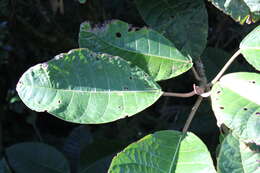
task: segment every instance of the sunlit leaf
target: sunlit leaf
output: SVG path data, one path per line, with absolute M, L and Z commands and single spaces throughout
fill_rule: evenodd
M 240 48 L 241 52 L 249 63 L 258 70 L 260 71 L 260 25 L 257 27 L 246 36 L 240 44 Z
M 249 142 L 254 142 L 260 144 L 260 81 L 260 74 L 254 73 L 242 72 L 234 73 L 228 74 L 224 76 L 213 86 L 211 95 L 212 101 L 212 106 L 219 125 L 224 124 L 233 131 L 233 133 L 243 140 Z
M 146 136 L 137 142 L 130 145 L 121 152 L 113 159 L 108 172 L 111 173 L 120 173 L 124 172 L 139 173 L 206 173 L 214 173 L 216 172 L 210 155 L 204 143 L 196 136 L 192 133 L 187 133 L 187 135 L 177 131 L 167 130 L 165 131 L 160 131 L 150 135 Z
M 97 54 L 86 49 L 77 49 L 64 54 L 60 54 L 50 61 L 36 65 L 27 70 L 20 79 L 17 85 L 17 90 L 20 97 L 27 106 L 33 110 L 41 112 L 46 111 L 64 120 L 77 123 L 105 123 L 136 114 L 151 105 L 161 96 L 162 92 L 159 86 L 153 81 L 151 77 L 141 70 L 141 69 L 118 57 L 105 54 Z
M 192 64 L 191 60 L 183 55 L 176 49 L 172 43 L 163 36 L 157 32 L 150 29 L 144 28 L 136 30 L 126 23 L 118 20 L 113 21 L 102 26 L 98 26 L 92 29 L 89 23 L 85 23 L 81 24 L 80 32 L 79 37 L 79 45 L 84 48 L 88 48 L 97 52 L 103 52 L 122 57 L 127 60 L 138 66 L 148 73 L 156 80 L 162 80 L 171 78 L 179 75 L 185 72 L 191 68 Z

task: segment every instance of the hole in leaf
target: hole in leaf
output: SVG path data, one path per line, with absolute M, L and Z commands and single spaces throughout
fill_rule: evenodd
M 128 90 L 128 87 L 124 87 L 124 90 Z
M 220 109 L 224 110 L 223 109 L 225 108 L 221 106 Z
M 62 103 L 61 102 L 61 100 L 58 100 L 58 104 Z
M 129 79 L 132 80 L 132 77 L 130 75 Z
M 120 32 L 117 32 L 116 35 L 116 37 L 120 38 L 122 36 Z
M 220 94 L 221 92 L 222 91 L 217 91 L 217 94 Z
M 172 19 L 176 16 L 171 15 L 170 18 Z
M 256 115 L 260 116 L 260 112 L 256 112 Z
M 248 110 L 245 106 L 245 108 L 242 109 L 246 111 Z

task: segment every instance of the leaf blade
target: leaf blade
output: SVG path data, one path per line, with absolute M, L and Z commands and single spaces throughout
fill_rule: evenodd
M 217 166 L 219 171 L 222 173 L 236 172 L 247 173 L 259 172 L 260 151 L 259 153 L 260 148 L 259 146 L 255 146 L 251 144 L 250 143 L 247 147 L 242 141 L 237 140 L 232 134 L 229 134 L 229 135 L 225 137 L 224 141 L 222 142 L 220 152 L 218 158 L 218 164 Z
M 171 78 L 179 75 L 185 72 L 192 67 L 192 62 L 187 58 L 182 55 L 174 46 L 171 42 L 161 35 L 155 31 L 149 29 L 143 28 L 137 31 L 131 30 L 131 26 L 124 22 L 117 20 L 115 20 L 109 23 L 108 23 L 101 27 L 91 28 L 90 23 L 85 23 L 81 24 L 79 36 L 79 43 L 80 47 L 85 47 L 97 52 L 101 52 L 108 53 L 114 55 L 119 56 L 129 61 L 138 66 L 144 70 L 149 74 L 156 80 L 163 80 Z
M 16 173 L 17 172 L 26 173 L 26 172 L 53 173 L 69 173 L 70 171 L 69 165 L 67 161 L 64 156 L 53 147 L 49 146 L 45 144 L 41 143 L 25 142 L 27 143 L 24 143 L 16 144 L 8 148 L 7 149 L 6 153 L 10 164 Z
M 200 0 L 193 1 L 187 0 L 166 0 L 162 1 L 150 0 L 136 0 L 136 2 L 139 12 L 146 23 L 154 29 L 161 33 L 171 40 L 182 53 L 186 56 L 190 56 L 194 59 L 199 58 L 203 51 L 205 47 L 207 42 L 208 28 L 208 18 L 207 11 L 205 7 L 204 1 Z
M 233 18 L 236 21 L 241 23 L 239 24 L 243 24 L 248 20 L 247 24 L 248 23 L 249 24 L 252 22 L 257 22 L 260 18 L 259 10 L 260 10 L 259 2 L 254 0 L 210 0 L 211 3 L 216 7 Z
M 212 107 L 216 117 L 219 126 L 224 123 L 228 128 L 232 129 L 234 134 L 238 136 L 242 140 L 250 142 L 260 143 L 260 130 L 259 126 L 260 122 L 259 116 L 260 112 L 260 97 L 259 93 L 260 85 L 260 75 L 255 73 L 241 72 L 237 73 L 232 73 L 224 76 L 213 86 L 212 91 L 211 97 L 212 103 Z
M 241 52 L 245 58 L 255 69 L 260 71 L 260 61 L 259 56 L 260 58 L 260 25 L 257 27 L 252 31 L 244 38 L 240 44 L 240 48 Z
M 110 173 L 125 172 L 133 172 L 154 173 L 163 172 L 161 173 L 172 172 L 179 173 L 188 171 L 193 173 L 198 172 L 209 172 L 213 173 L 215 170 L 209 153 L 202 141 L 192 133 L 188 133 L 186 137 L 180 132 L 169 130 L 159 131 L 154 134 L 146 136 L 137 142 L 130 145 L 125 149 L 113 159 L 108 172 Z M 200 155 L 196 154 L 196 150 L 200 152 Z M 197 161 L 203 159 L 203 163 Z M 191 170 L 191 166 L 194 168 Z
M 75 49 L 66 54 L 61 54 L 54 59 L 46 63 L 36 65 L 25 72 L 18 82 L 17 87 L 18 94 L 26 105 L 30 108 L 37 111 L 46 111 L 66 121 L 78 123 L 102 123 L 109 122 L 135 114 L 139 112 L 152 104 L 161 96 L 162 92 L 159 86 L 144 72 L 139 68 L 130 64 L 121 58 L 105 54 L 97 54 L 86 49 Z

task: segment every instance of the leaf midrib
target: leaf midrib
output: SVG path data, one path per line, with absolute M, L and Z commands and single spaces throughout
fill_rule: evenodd
M 148 92 L 161 92 L 161 90 L 159 89 L 143 90 L 130 90 L 132 91 L 126 90 L 112 90 L 100 91 L 96 91 L 92 90 L 94 91 L 78 90 L 62 89 L 55 88 L 51 88 L 36 86 L 38 87 L 28 85 L 24 85 L 22 86 L 36 88 L 36 89 L 38 88 L 50 90 L 55 90 L 67 92 L 78 92 L 78 93 L 82 92 L 85 93 L 83 92 L 90 93 L 128 93 L 145 92 L 143 93 Z
M 119 49 L 135 54 L 141 54 L 147 56 L 154 57 L 160 59 L 165 59 L 173 61 L 187 63 L 187 64 L 191 64 L 191 63 L 188 59 L 187 61 L 178 59 L 170 58 L 163 56 L 149 54 L 141 52 L 134 51 L 130 49 L 126 49 L 125 47 L 120 47 L 116 45 L 110 43 L 100 38 L 96 35 L 97 34 L 90 31 L 85 31 L 88 33 L 95 35 L 96 38 L 101 41 L 111 46 L 112 47 Z M 175 49 L 179 51 L 176 47 Z M 170 49 L 172 48 L 171 46 Z M 182 56 L 184 56 L 183 54 Z

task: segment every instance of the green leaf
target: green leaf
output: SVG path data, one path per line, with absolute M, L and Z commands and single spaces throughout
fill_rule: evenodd
M 17 90 L 20 97 L 27 106 L 33 110 L 41 112 L 46 111 L 64 120 L 77 123 L 93 123 L 91 124 L 110 122 L 122 118 L 136 114 L 152 104 L 161 96 L 162 92 L 159 86 L 144 72 L 139 68 L 118 57 L 111 56 L 106 54 L 97 54 L 86 49 L 77 49 L 64 54 L 60 54 L 50 61 L 36 65 L 27 70 L 20 79 L 17 85 Z
M 260 169 L 259 164 L 260 166 L 260 146 L 257 146 L 253 144 L 246 145 L 242 142 L 238 140 L 233 136 L 230 133 L 224 140 L 221 145 L 221 147 L 218 159 L 218 172 L 221 173 L 236 173 L 234 172 L 241 173 L 259 173 Z
M 80 3 L 83 4 L 88 0 L 79 0 Z
M 108 172 L 111 173 L 127 172 L 140 173 L 188 173 L 215 173 L 215 171 L 211 157 L 204 143 L 196 136 L 192 133 L 187 133 L 187 135 L 177 131 L 169 130 L 160 131 L 150 135 L 146 136 L 137 142 L 130 145 L 126 148 L 113 159 Z
M 235 135 L 239 136 L 240 139 L 249 142 L 254 142 L 260 145 L 260 91 L 260 74 L 244 72 L 240 72 L 238 73 L 234 73 L 228 74 L 224 76 L 213 86 L 211 95 L 213 111 L 214 111 L 219 126 L 224 123 L 227 127 L 231 129 Z
M 208 17 L 206 8 L 203 0 L 159 0 L 135 0 L 139 11 L 143 18 L 146 23 L 153 28 L 158 31 L 162 33 L 175 44 L 177 48 L 185 55 L 194 58 L 198 58 L 202 53 L 205 47 L 207 42 L 208 28 Z
M 244 56 L 247 61 L 254 67 L 258 70 L 260 71 L 260 25 L 257 27 L 252 31 L 244 38 L 240 44 L 240 48 L 241 52 Z
M 174 46 L 171 42 L 157 32 L 150 29 L 143 28 L 137 31 L 126 23 L 118 20 L 115 20 L 110 23 L 108 23 L 103 26 L 92 28 L 89 23 L 85 23 L 81 24 L 79 38 L 79 43 L 80 47 L 88 48 L 97 52 L 103 52 L 118 56 L 130 61 L 141 68 L 153 77 L 156 81 L 168 79 L 179 75 L 185 72 L 191 68 L 192 64 L 191 60 L 183 56 Z
M 219 9 L 233 18 L 234 20 L 243 24 L 247 21 L 247 23 L 255 22 L 259 20 L 260 18 L 260 5 L 259 0 L 208 0 L 215 6 Z
M 14 172 L 21 173 L 37 172 L 38 173 L 70 173 L 70 170 L 69 165 L 67 161 L 64 156 L 53 147 L 47 145 L 42 143 L 37 143 L 27 142 L 29 143 L 24 143 L 16 144 L 8 148 L 7 147 L 6 154 L 9 162 Z

